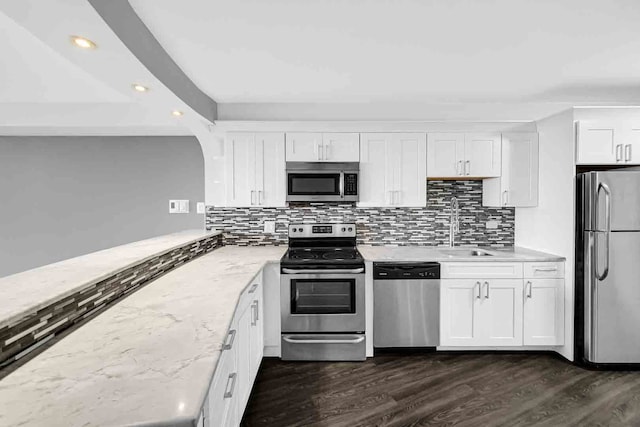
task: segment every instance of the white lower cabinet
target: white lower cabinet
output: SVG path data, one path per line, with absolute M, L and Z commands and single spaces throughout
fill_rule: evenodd
M 262 272 L 260 272 L 252 282 L 247 290 L 242 294 L 220 355 L 213 379 L 203 410 L 203 424 L 207 427 L 217 427 L 238 426 L 240 422 L 263 356 L 264 334 L 262 317 L 263 299 Z
M 564 279 L 546 279 L 533 278 L 524 280 L 524 345 L 564 345 Z
M 514 279 L 443 279 L 441 283 L 441 327 L 440 346 L 515 346 L 522 345 L 522 280 Z
M 454 262 L 441 264 L 442 272 L 440 306 L 440 347 L 506 347 L 529 346 L 558 346 L 564 344 L 564 262 L 493 263 Z

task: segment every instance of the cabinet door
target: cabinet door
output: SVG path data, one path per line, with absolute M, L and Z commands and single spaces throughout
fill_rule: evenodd
M 252 304 L 246 304 L 243 308 L 238 318 L 238 334 L 236 338 L 238 343 L 237 360 L 237 382 L 239 415 L 241 416 L 248 400 L 252 385 L 251 370 L 251 364 L 252 360 L 251 353 L 251 340 L 253 316 Z
M 255 187 L 257 192 L 256 197 L 257 204 L 261 206 L 272 207 L 283 207 L 286 203 L 286 183 L 285 150 L 284 133 L 257 133 L 255 136 L 255 149 L 256 167 L 255 169 L 256 181 Z
M 307 133 L 301 132 L 299 133 L 286 133 L 286 161 L 296 161 L 315 162 L 322 161 L 323 157 L 323 148 L 322 133 Z
M 361 145 L 359 184 L 359 206 L 374 207 L 382 207 L 391 205 L 392 197 L 394 160 L 391 153 L 392 149 L 392 134 L 388 133 L 366 133 L 360 135 Z
M 624 147 L 624 157 L 625 163 L 632 164 L 640 164 L 640 125 L 630 125 L 626 131 L 623 137 Z
M 502 177 L 486 179 L 483 184 L 483 205 L 493 207 L 507 206 L 516 207 L 529 207 L 537 205 L 538 193 L 539 160 L 538 151 L 538 133 L 504 133 L 502 137 Z
M 586 122 L 581 121 L 576 123 L 577 161 L 578 164 L 616 164 L 622 160 L 621 147 L 617 147 L 623 142 L 616 142 L 620 139 L 619 130 L 611 123 Z
M 232 206 L 243 207 L 257 205 L 257 193 L 255 187 L 256 158 L 255 154 L 255 135 L 252 133 L 229 133 L 225 141 L 225 165 L 226 187 L 226 202 L 227 206 Z
M 360 159 L 360 142 L 358 133 L 323 133 L 322 136 L 323 144 L 322 161 L 339 162 L 358 162 Z
M 480 134 L 472 133 L 470 134 L 465 134 L 464 155 L 464 165 L 463 170 L 465 176 L 476 177 L 500 177 L 501 173 L 501 134 Z
M 234 337 L 233 342 L 228 336 L 225 341 L 230 347 L 221 351 L 212 382 L 205 402 L 204 413 L 204 424 L 208 427 L 215 427 L 233 425 L 237 417 L 238 382 L 236 361 L 237 353 L 237 342 Z M 232 324 L 230 332 L 237 333 L 236 324 Z
M 480 303 L 480 291 L 481 283 L 475 280 L 457 279 L 442 279 L 441 284 L 440 311 L 440 346 L 472 346 L 481 345 L 479 338 L 480 329 L 478 324 Z
M 394 192 L 393 196 L 394 205 L 409 207 L 422 207 L 426 205 L 426 135 L 421 133 L 398 133 L 393 135 L 391 148 L 396 154 L 397 161 L 394 166 Z
M 251 321 L 250 350 L 251 357 L 250 368 L 250 382 L 253 383 L 257 374 L 262 360 L 264 348 L 264 336 L 263 303 L 263 286 L 259 285 L 253 293 L 250 310 L 251 310 Z
M 564 279 L 525 279 L 524 290 L 524 345 L 564 345 Z
M 482 281 L 482 294 L 480 306 L 480 339 L 481 345 L 492 346 L 521 346 L 523 342 L 523 286 L 521 279 L 488 279 Z
M 431 178 L 448 178 L 463 176 L 464 150 L 464 139 L 465 137 L 463 133 L 429 133 L 427 136 L 427 176 Z

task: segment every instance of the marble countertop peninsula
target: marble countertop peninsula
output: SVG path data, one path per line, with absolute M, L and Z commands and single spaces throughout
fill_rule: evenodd
M 445 247 L 401 246 L 375 246 L 359 245 L 358 250 L 367 261 L 382 262 L 388 261 L 407 262 L 420 262 L 424 261 L 445 262 L 550 262 L 565 261 L 564 257 L 520 247 L 502 249 L 457 247 L 453 248 Z M 491 255 L 489 256 L 473 256 L 468 253 L 476 248 Z
M 51 264 L 23 272 L 0 278 L 0 328 L 13 322 L 27 313 L 36 311 L 55 301 L 72 294 L 80 289 L 98 282 L 131 266 L 158 255 L 220 233 L 200 230 L 189 230 L 152 238 L 103 250 Z
M 238 247 L 226 246 L 200 257 L 174 270 L 121 301 L 0 381 L 0 425 L 61 426 L 171 425 L 176 426 L 195 425 L 219 356 L 220 349 L 240 296 L 251 280 L 267 262 L 278 262 L 287 247 Z

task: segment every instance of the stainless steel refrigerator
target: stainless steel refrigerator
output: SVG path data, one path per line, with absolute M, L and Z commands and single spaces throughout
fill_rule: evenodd
M 578 349 L 584 363 L 598 365 L 621 364 L 640 364 L 640 171 L 618 171 L 588 172 L 578 175 L 578 188 L 581 192 L 578 197 L 577 262 L 577 291 L 576 298 L 578 311 L 576 316 Z

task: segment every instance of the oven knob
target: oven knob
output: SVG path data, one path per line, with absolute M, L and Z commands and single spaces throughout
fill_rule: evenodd
M 347 229 L 343 227 L 342 230 L 342 232 L 345 232 L 346 230 Z
M 353 231 L 353 229 L 354 228 L 350 227 L 349 226 L 348 231 L 352 232 L 350 231 Z
M 292 231 L 295 232 L 298 230 L 295 228 L 293 228 Z

